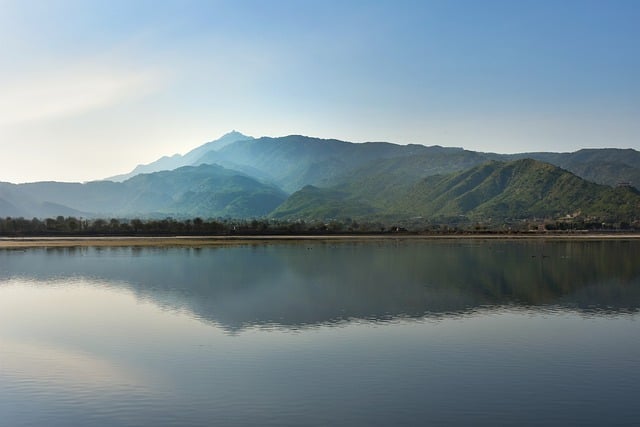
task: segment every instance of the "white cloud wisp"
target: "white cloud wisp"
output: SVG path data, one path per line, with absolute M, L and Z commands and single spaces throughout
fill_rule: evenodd
M 76 65 L 50 73 L 37 73 L 12 81 L 0 81 L 0 118 L 0 126 L 10 126 L 82 114 L 88 111 L 121 103 L 127 100 L 144 96 L 157 90 L 163 79 L 159 72 L 145 70 L 128 70 L 123 67 L 87 65 Z

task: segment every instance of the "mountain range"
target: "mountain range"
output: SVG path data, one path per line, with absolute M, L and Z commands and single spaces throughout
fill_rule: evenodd
M 216 140 L 204 144 L 185 154 L 161 158 L 149 164 L 137 166 L 133 171 L 99 181 L 84 183 L 43 182 L 24 184 L 0 183 L 0 216 L 25 217 L 79 216 L 131 218 L 135 217 L 272 218 L 287 220 L 374 219 L 379 220 L 419 219 L 444 222 L 459 221 L 516 220 L 530 218 L 587 218 L 605 221 L 637 221 L 640 217 L 640 194 L 633 185 L 640 182 L 640 152 L 630 149 L 585 149 L 570 153 L 535 152 L 506 155 L 439 146 L 401 145 L 383 142 L 354 143 L 295 135 L 276 138 L 267 137 L 255 138 L 233 131 Z

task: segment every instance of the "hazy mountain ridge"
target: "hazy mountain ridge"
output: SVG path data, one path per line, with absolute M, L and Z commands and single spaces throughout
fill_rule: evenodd
M 258 179 L 271 181 L 287 191 L 294 192 L 306 185 L 328 185 L 345 175 L 374 161 L 419 155 L 433 155 L 438 158 L 445 158 L 447 154 L 456 154 L 465 151 L 459 148 L 429 147 L 418 145 L 401 145 L 383 142 L 352 143 L 333 139 L 325 139 L 294 135 L 276 138 L 264 137 L 256 139 L 235 133 L 245 138 L 220 146 L 219 141 L 231 134 L 226 135 L 219 140 L 208 143 L 191 151 L 187 155 L 178 157 L 180 164 L 190 161 L 193 166 L 204 164 L 216 164 L 245 173 Z M 170 158 L 162 158 L 155 162 L 144 166 L 166 167 L 169 161 L 175 162 Z M 119 176 L 134 176 L 136 171 L 142 170 L 141 166 L 129 174 Z M 197 159 L 194 154 L 205 153 Z M 213 143 L 216 148 L 207 150 Z
M 4 206 L 13 208 L 17 216 L 30 217 L 41 217 L 63 215 L 86 216 L 143 217 L 169 215 L 179 216 L 232 217 L 258 217 L 266 215 L 286 199 L 286 194 L 273 185 L 262 183 L 244 174 L 215 165 L 202 165 L 198 167 L 185 166 L 175 170 L 138 175 L 122 183 L 106 181 L 89 182 L 84 184 L 47 182 L 26 184 L 0 184 L 0 198 Z M 41 209 L 41 203 L 60 205 L 58 212 Z
M 197 161 L 200 163 L 236 164 L 240 167 L 250 167 L 260 172 L 266 177 L 286 191 L 294 192 L 306 185 L 326 185 L 349 171 L 363 166 L 371 161 L 387 158 L 410 155 L 419 152 L 428 151 L 428 147 L 413 145 L 403 146 L 389 143 L 375 142 L 356 144 L 338 140 L 314 138 L 298 135 L 292 135 L 279 138 L 262 137 L 257 139 L 237 142 L 217 151 L 208 153 Z
M 66 216 L 82 216 L 86 214 L 81 210 L 68 207 L 63 204 L 50 201 L 46 198 L 41 198 L 24 190 L 29 184 L 13 184 L 0 182 L 0 215 L 6 217 L 24 217 L 28 218 L 35 217 L 53 217 L 61 215 Z M 42 183 L 46 185 L 50 183 Z
M 490 218 L 550 217 L 576 213 L 632 220 L 640 216 L 635 198 L 638 194 L 628 188 L 615 189 L 596 185 L 581 178 L 610 185 L 626 182 L 640 182 L 640 152 L 628 149 L 586 149 L 571 153 L 527 153 L 507 155 L 436 146 L 402 145 L 382 142 L 356 143 L 294 135 L 278 138 L 264 137 L 255 139 L 234 131 L 194 149 L 183 156 L 164 157 L 120 177 L 133 176 L 121 182 L 101 181 L 78 183 L 43 182 L 17 185 L 0 183 L 0 215 L 29 217 L 70 216 L 150 217 L 154 216 L 247 218 L 268 216 L 287 219 L 374 218 Z M 170 170 L 139 174 L 135 171 L 166 167 Z
M 628 182 L 637 187 L 640 183 L 640 152 L 632 149 L 605 148 L 601 149 L 585 149 L 570 153 L 536 152 L 507 155 L 503 154 L 477 152 L 457 148 L 417 145 L 401 145 L 382 142 L 354 143 L 333 139 L 325 139 L 296 135 L 275 138 L 269 137 L 253 138 L 234 131 L 217 140 L 205 144 L 192 150 L 184 156 L 163 158 L 147 166 L 168 168 L 169 162 L 179 161 L 180 165 L 218 164 L 231 169 L 237 170 L 261 180 L 272 182 L 291 194 L 307 185 L 327 187 L 342 181 L 351 174 L 359 175 L 361 168 L 379 169 L 388 173 L 395 173 L 401 168 L 409 169 L 406 173 L 420 178 L 435 174 L 453 172 L 481 164 L 489 160 L 505 161 L 530 158 L 546 162 L 570 171 L 581 177 L 596 183 L 614 186 L 622 182 Z M 134 176 L 136 171 L 122 176 Z

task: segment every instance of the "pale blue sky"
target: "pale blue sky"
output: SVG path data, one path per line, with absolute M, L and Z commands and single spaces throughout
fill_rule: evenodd
M 3 154 L 0 161 L 0 181 L 89 180 L 124 172 L 164 155 L 184 152 L 233 129 L 255 136 L 280 136 L 292 133 L 362 142 L 371 140 L 451 146 L 494 152 L 571 151 L 584 147 L 640 147 L 640 1 L 557 1 L 302 1 L 58 1 L 0 0 L 0 139 Z

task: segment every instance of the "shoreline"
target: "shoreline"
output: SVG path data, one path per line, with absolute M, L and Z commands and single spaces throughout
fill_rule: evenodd
M 413 241 L 474 240 L 562 240 L 566 241 L 629 240 L 640 240 L 640 233 L 589 233 L 585 234 L 493 234 L 427 235 L 405 235 L 401 234 L 387 235 L 310 235 L 239 236 L 176 236 L 144 237 L 96 236 L 90 237 L 80 236 L 50 237 L 0 237 L 0 249 L 23 248 L 72 247 L 205 247 L 272 244 L 277 243 L 316 242 L 364 242 L 401 240 Z

